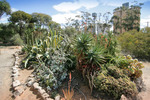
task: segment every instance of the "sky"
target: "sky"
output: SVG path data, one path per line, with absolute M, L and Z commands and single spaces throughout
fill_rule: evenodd
M 73 18 L 77 15 L 81 14 L 81 11 L 85 11 L 91 13 L 96 12 L 98 15 L 99 13 L 103 14 L 107 12 L 111 12 L 111 14 L 113 14 L 113 10 L 118 7 L 122 6 L 122 2 L 123 3 L 129 2 L 130 5 L 134 4 L 134 0 L 7 0 L 7 1 L 10 5 L 13 12 L 19 10 L 26 12 L 30 14 L 34 13 L 32 12 L 44 13 L 50 15 L 52 18 L 52 20 L 58 23 L 63 24 L 66 22 L 66 18 L 70 18 L 69 17 Z M 141 10 L 141 25 L 140 27 L 142 28 L 147 26 L 147 22 L 149 22 L 150 23 L 150 0 L 135 0 L 138 1 L 140 3 L 144 3 Z M 0 20 L 0 23 L 6 23 L 9 16 L 4 15 Z M 148 25 L 150 26 L 150 24 Z

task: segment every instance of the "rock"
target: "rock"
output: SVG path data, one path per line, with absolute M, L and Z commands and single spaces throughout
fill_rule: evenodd
M 33 85 L 34 88 L 37 88 L 39 85 L 36 81 Z
M 50 97 L 49 96 L 47 93 L 43 93 L 45 94 L 42 94 L 42 98 L 45 100 L 45 99 Z
M 14 88 L 20 85 L 21 84 L 19 80 L 15 80 L 13 83 L 13 86 Z
M 12 67 L 13 70 L 17 70 L 17 68 L 16 67 Z
M 15 88 L 14 90 L 16 91 L 19 90 L 25 90 L 25 86 L 21 85 L 16 87 Z
M 34 82 L 35 81 L 29 81 L 27 84 L 28 87 L 32 86 Z
M 37 89 L 38 91 L 42 90 L 42 87 L 38 86 L 34 89 Z
M 20 57 L 16 56 L 16 60 L 20 59 L 18 58 Z
M 34 81 L 34 78 L 28 78 L 28 81 Z
M 37 91 L 41 94 L 41 95 L 47 92 L 43 89 Z
M 32 74 L 28 77 L 34 77 L 34 75 Z
M 14 76 L 16 77 L 12 77 L 13 81 L 14 81 L 18 80 L 18 76 Z
M 13 54 L 16 56 L 18 56 L 18 53 Z
M 120 99 L 121 100 L 128 100 L 123 94 Z
M 20 66 L 16 65 L 12 67 L 17 68 Z
M 13 73 L 16 74 L 14 73 L 19 73 L 18 69 L 13 69 Z
M 47 100 L 53 100 L 55 99 L 49 98 L 44 99 Z
M 19 76 L 19 72 L 12 74 L 12 77 L 18 77 Z
M 57 95 L 55 98 L 55 100 L 60 100 L 60 95 Z
M 17 61 L 15 61 L 15 65 L 19 65 L 19 62 Z
M 16 97 L 21 95 L 24 91 L 24 89 L 22 88 L 17 89 L 14 93 L 15 98 Z

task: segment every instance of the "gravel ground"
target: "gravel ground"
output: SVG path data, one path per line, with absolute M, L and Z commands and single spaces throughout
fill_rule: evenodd
M 14 59 L 15 60 L 13 56 L 14 53 L 18 50 L 19 50 L 18 47 L 1 47 L 0 50 L 0 99 L 3 100 L 11 100 L 11 98 L 12 94 L 10 90 L 11 86 L 12 79 L 11 78 L 11 69 L 14 63 Z
M 150 100 L 150 62 L 143 62 L 143 66 L 144 64 L 145 68 L 143 68 L 143 77 L 142 75 L 144 83 L 146 86 L 146 91 L 141 93 L 140 92 L 140 96 L 141 96 L 143 100 Z

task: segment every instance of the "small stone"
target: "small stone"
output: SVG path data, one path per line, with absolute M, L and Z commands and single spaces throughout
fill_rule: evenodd
M 35 88 L 36 88 L 40 85 L 38 83 L 34 83 L 33 86 Z
M 28 81 L 34 81 L 34 78 L 28 78 Z
M 19 73 L 18 70 L 19 69 L 14 69 L 13 71 L 14 75 L 15 73 Z
M 20 89 L 25 90 L 25 86 L 21 85 L 16 87 L 15 87 L 14 91 L 15 89 L 15 91 Z
M 128 100 L 123 94 L 120 99 L 121 100 Z
M 28 77 L 34 77 L 34 75 L 32 74 Z
M 47 92 L 43 89 L 37 91 L 41 94 L 41 95 Z
M 21 95 L 24 91 L 24 89 L 22 88 L 17 89 L 14 93 L 15 98 L 16 97 Z
M 50 96 L 46 93 L 45 93 L 41 95 L 43 96 L 42 97 L 44 100 Z
M 15 80 L 13 83 L 13 87 L 16 87 L 20 85 L 21 84 L 19 80 Z
M 13 54 L 16 56 L 18 56 L 18 53 Z
M 16 67 L 12 67 L 13 70 L 17 70 L 17 68 Z
M 49 98 L 44 99 L 47 100 L 53 100 L 55 99 Z
M 16 56 L 16 60 L 20 59 L 18 58 L 20 57 Z
M 15 61 L 15 65 L 19 65 L 19 62 L 17 61 Z
M 28 87 L 32 86 L 34 82 L 35 81 L 29 81 L 27 84 Z
M 12 77 L 13 81 L 14 81 L 18 80 L 18 76 L 14 76 L 16 77 Z
M 12 77 L 18 77 L 19 76 L 19 72 L 12 74 Z
M 16 65 L 15 64 L 14 68 L 18 68 L 20 66 Z
M 42 87 L 38 86 L 34 89 L 40 90 L 38 91 L 42 90 Z
M 55 100 L 60 100 L 60 95 L 57 95 L 55 98 Z

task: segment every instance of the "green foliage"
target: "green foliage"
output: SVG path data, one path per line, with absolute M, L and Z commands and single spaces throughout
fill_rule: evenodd
M 15 34 L 10 40 L 13 44 L 13 45 L 17 45 L 22 46 L 23 45 L 23 41 L 20 36 L 19 34 Z
M 11 13 L 11 8 L 9 4 L 6 0 L 0 0 L 0 19 L 5 12 L 7 16 L 8 15 Z
M 72 36 L 74 38 L 75 35 L 77 35 L 77 30 L 75 28 L 71 27 L 67 26 L 69 27 L 66 27 L 66 28 L 62 30 L 62 34 L 66 34 L 67 35 L 71 38 Z
M 45 87 L 49 90 L 57 89 L 61 84 L 64 79 L 66 78 L 68 69 L 67 68 L 72 66 L 73 61 L 69 58 L 71 52 L 70 48 L 70 44 L 68 40 L 65 36 L 63 36 L 55 31 L 55 32 L 50 31 L 43 39 L 36 40 L 36 42 L 31 46 L 26 46 L 26 49 L 25 49 L 28 54 L 24 62 L 25 66 L 24 66 L 25 68 L 29 67 L 29 65 L 35 66 L 36 71 L 37 75 L 37 79 L 38 79 L 40 84 Z
M 56 89 L 61 85 L 63 80 L 66 78 L 67 74 L 67 69 L 65 68 L 65 64 L 66 60 L 67 60 L 65 56 L 67 55 L 62 51 L 64 50 L 55 50 L 55 52 L 54 50 L 52 54 L 52 51 L 48 53 L 50 54 L 47 55 L 47 58 L 44 59 L 44 62 L 39 62 L 37 70 L 37 78 L 42 86 L 46 87 L 49 90 Z M 40 59 L 43 60 L 43 58 Z
M 135 30 L 127 32 L 124 33 L 119 35 L 118 38 L 119 41 L 121 45 L 123 51 L 130 54 L 135 56 L 136 57 L 141 59 L 145 59 L 150 60 L 150 32 L 148 32 L 148 28 L 146 29 L 144 29 L 139 32 L 135 31 Z
M 13 12 L 11 15 L 11 16 L 9 20 L 13 23 L 18 23 L 16 22 L 21 23 L 23 21 L 24 22 L 26 22 L 24 23 L 30 22 L 31 18 L 32 18 L 31 15 L 23 11 L 15 11 L 17 12 Z
M 42 26 L 48 26 L 48 25 L 52 20 L 51 16 L 47 15 L 48 14 L 38 13 L 32 13 L 32 17 L 35 22 L 37 26 L 41 27 Z
M 9 17 L 9 21 L 10 21 L 14 24 L 18 26 L 18 29 L 15 30 L 19 33 L 19 35 L 22 37 L 25 30 L 26 26 L 28 26 L 28 25 L 31 20 L 32 16 L 29 14 L 25 12 L 21 11 L 17 11 L 12 13 L 10 19 Z
M 135 96 L 138 92 L 135 84 L 131 81 L 130 80 L 125 74 L 123 74 L 122 70 L 114 66 L 110 66 L 107 70 L 107 71 L 98 72 L 100 73 L 97 76 L 96 78 L 95 76 L 94 83 L 96 87 L 96 89 L 99 89 L 97 90 L 101 92 L 99 93 L 104 93 L 109 96 L 111 96 L 113 100 L 119 100 L 122 94 L 123 94 L 128 97 L 135 97 Z
M 127 73 L 129 77 L 133 80 L 142 76 L 142 70 L 141 69 L 145 67 L 143 65 L 140 61 L 139 63 L 137 59 L 132 59 L 132 57 L 128 55 L 129 56 L 125 57 L 125 60 L 129 61 L 128 62 L 128 67 L 127 65 L 123 65 L 123 67 L 120 63 L 119 67 L 120 65 Z
M 15 25 L 14 25 L 11 23 L 7 24 L 0 24 L 0 29 L 1 27 L 0 32 L 0 38 L 2 42 L 7 43 L 11 42 L 12 44 L 12 41 L 10 41 L 11 37 L 12 37 L 16 34 L 15 31 Z
M 96 38 L 96 41 L 97 45 L 98 45 L 104 48 L 105 49 L 105 53 L 107 53 L 111 55 L 115 56 L 118 51 L 118 47 L 117 46 L 118 44 L 116 39 L 114 35 L 110 32 L 108 32 L 108 35 L 99 34 Z

